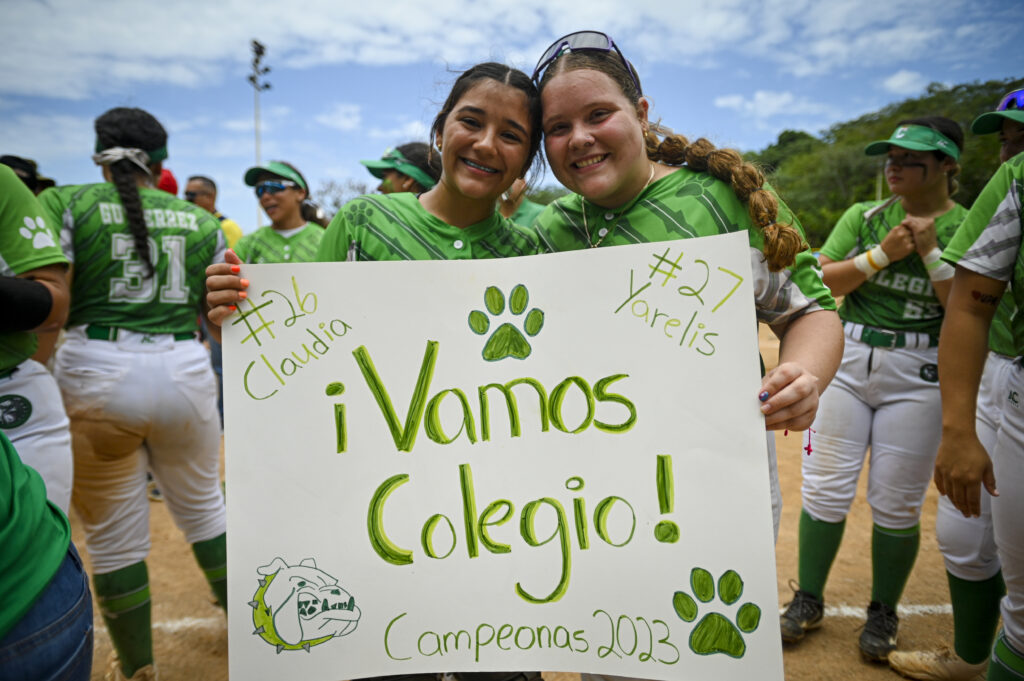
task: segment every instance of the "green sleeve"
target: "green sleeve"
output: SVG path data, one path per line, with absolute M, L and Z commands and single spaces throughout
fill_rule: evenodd
M 857 247 L 859 229 L 863 223 L 864 204 L 858 203 L 850 207 L 841 217 L 834 227 L 820 251 L 822 255 L 833 261 L 841 261 L 847 259 Z
M 350 241 L 349 234 L 349 224 L 345 216 L 345 211 L 343 207 L 335 215 L 328 226 L 321 240 L 317 254 L 316 261 L 321 262 L 336 262 L 349 260 L 348 253 Z
M 989 226 L 998 227 L 997 222 L 1007 222 L 996 218 L 1000 207 L 1012 194 L 1015 175 L 1024 176 L 1024 152 L 1002 164 L 985 186 L 942 254 L 944 259 L 953 263 L 958 263 Z M 991 276 L 984 268 L 977 268 L 979 273 Z M 1010 215 L 1010 223 L 1014 216 Z
M 235 253 L 244 263 L 248 263 L 252 255 L 252 246 L 254 242 L 256 232 L 245 235 L 239 239 L 233 249 Z

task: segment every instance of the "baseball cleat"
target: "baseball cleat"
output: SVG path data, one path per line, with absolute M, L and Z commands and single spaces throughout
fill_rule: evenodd
M 926 681 L 984 681 L 987 668 L 987 660 L 976 664 L 968 663 L 948 646 L 935 651 L 893 651 L 888 658 L 891 668 L 906 677 Z
M 860 651 L 865 658 L 872 661 L 881 662 L 887 661 L 889 654 L 896 649 L 899 619 L 895 611 L 885 604 L 877 601 L 872 601 L 867 610 L 867 619 L 860 637 L 859 643 Z
M 794 598 L 786 607 L 780 616 L 781 637 L 784 643 L 796 643 L 803 639 L 807 631 L 820 627 L 824 613 L 824 602 L 808 592 L 799 589 L 794 591 Z

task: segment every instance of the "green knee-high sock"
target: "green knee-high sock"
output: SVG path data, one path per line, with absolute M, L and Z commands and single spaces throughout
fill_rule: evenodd
M 886 529 L 874 523 L 872 533 L 872 600 L 881 602 L 895 610 L 914 564 L 918 552 L 920 540 L 920 530 L 919 525 L 906 529 Z
M 839 549 L 845 526 L 845 519 L 837 523 L 832 523 L 818 520 L 809 515 L 805 510 L 801 510 L 799 526 L 799 537 L 798 576 L 800 588 L 823 600 L 823 593 L 830 569 Z
M 1020 681 L 1024 676 L 1024 652 L 1014 649 L 1005 638 L 1005 633 L 1001 632 L 994 645 L 992 660 L 989 665 L 987 676 L 987 681 Z
M 226 610 L 227 602 L 226 544 L 226 532 L 214 538 L 194 543 L 192 548 L 197 560 L 205 575 L 220 606 Z
M 1001 572 L 988 579 L 980 581 L 972 581 L 961 579 L 947 572 L 953 610 L 954 628 L 954 649 L 959 656 L 971 664 L 977 664 L 985 661 L 991 652 L 997 629 L 1000 616 L 999 603 L 1006 590 Z
M 98 602 L 113 645 L 117 653 L 123 674 L 129 678 L 140 668 L 153 662 L 151 622 L 151 604 L 146 563 L 140 562 L 110 573 L 94 575 L 93 582 Z

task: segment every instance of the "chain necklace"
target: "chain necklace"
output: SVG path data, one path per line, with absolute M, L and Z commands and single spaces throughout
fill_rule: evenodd
M 646 189 L 653 181 L 655 173 L 655 164 L 651 163 L 649 176 L 646 182 L 639 192 L 612 218 L 608 218 L 609 223 L 614 217 L 614 221 L 605 231 L 595 243 L 592 242 L 592 238 L 588 228 L 586 210 L 586 202 L 583 196 L 579 194 L 580 202 L 580 208 L 583 220 L 583 226 L 590 248 L 597 248 L 604 240 L 616 227 L 620 219 L 636 202 Z

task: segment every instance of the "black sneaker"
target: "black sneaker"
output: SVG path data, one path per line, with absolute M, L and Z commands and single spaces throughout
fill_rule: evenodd
M 879 662 L 886 662 L 890 652 L 896 648 L 899 621 L 895 611 L 885 604 L 877 601 L 872 601 L 867 610 L 867 619 L 860 637 L 859 643 L 860 651 L 866 659 Z
M 803 639 L 807 631 L 818 628 L 821 624 L 824 612 L 824 602 L 808 592 L 799 589 L 794 591 L 794 597 L 780 616 L 781 637 L 784 643 L 796 643 Z

